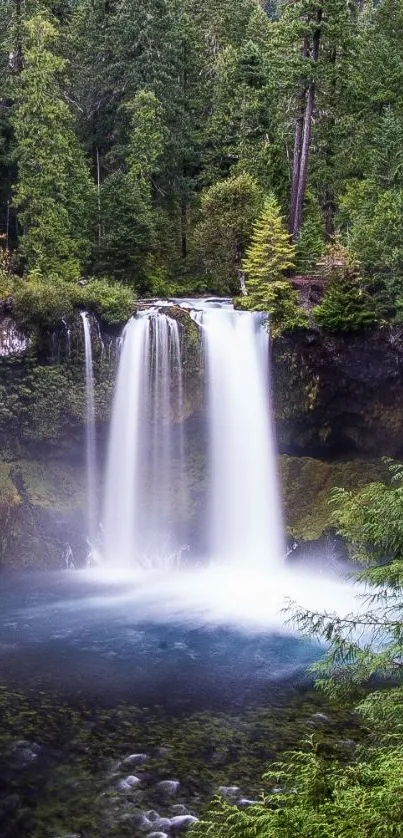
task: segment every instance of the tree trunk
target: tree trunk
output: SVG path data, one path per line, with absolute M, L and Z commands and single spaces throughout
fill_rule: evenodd
M 300 94 L 300 108 L 298 117 L 296 123 L 294 144 L 291 191 L 289 221 L 289 233 L 293 235 L 297 202 L 298 188 L 302 147 L 303 131 L 304 117 L 306 102 L 306 89 Z
M 183 260 L 186 260 L 188 251 L 187 244 L 187 203 L 184 197 L 181 202 L 181 255 Z
M 303 130 L 303 135 L 298 182 L 292 237 L 294 241 L 297 238 L 302 224 L 302 211 L 306 188 L 309 155 L 311 138 L 312 120 L 315 98 L 315 84 L 313 81 L 308 90 L 304 117 Z
M 335 47 L 331 52 L 330 61 L 333 68 L 333 78 L 330 90 L 330 116 L 327 123 L 327 140 L 325 152 L 326 168 L 326 185 L 323 205 L 323 209 L 325 220 L 325 236 L 327 242 L 331 242 L 335 236 L 334 219 L 336 208 L 334 185 L 334 140 L 336 121 L 335 117 L 337 106 L 336 100 L 337 92 L 335 69 L 337 61 L 337 51 Z
M 291 201 L 290 224 L 290 233 L 294 242 L 297 238 L 302 225 L 302 213 L 307 181 L 308 165 L 311 140 L 312 120 L 315 102 L 316 85 L 314 79 L 303 94 L 304 98 L 304 111 L 297 121 L 296 129 L 294 153 Z M 312 48 L 310 49 L 306 38 L 304 42 L 302 55 L 310 55 L 313 63 L 317 62 L 319 54 L 321 32 L 322 8 L 317 11 L 317 25 L 312 38 Z M 302 125 L 302 139 L 301 136 L 301 123 Z
M 290 235 L 293 235 L 297 202 L 298 188 L 300 173 L 301 156 L 303 136 L 304 115 L 305 113 L 307 89 L 304 87 L 299 96 L 299 112 L 296 122 L 294 144 L 291 190 L 289 220 L 289 229 Z M 309 54 L 309 45 L 308 38 L 305 36 L 301 52 L 302 58 L 307 58 Z
M 22 6 L 23 0 L 15 0 L 15 49 L 10 57 L 10 68 L 13 73 L 19 73 L 22 71 L 24 62 L 23 57 L 23 45 L 22 32 L 23 28 L 22 11 Z

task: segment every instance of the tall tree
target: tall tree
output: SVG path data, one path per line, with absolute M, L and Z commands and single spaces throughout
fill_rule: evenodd
M 20 252 L 26 269 L 38 269 L 44 273 L 53 272 L 75 278 L 90 247 L 89 214 L 93 188 L 84 156 L 76 137 L 73 117 L 63 95 L 63 76 L 66 70 L 66 62 L 56 52 L 58 32 L 56 24 L 46 12 L 39 12 L 28 19 L 24 25 L 24 68 L 14 81 L 14 108 L 12 122 L 15 138 L 15 157 L 18 169 L 18 179 L 13 202 L 17 209 L 20 232 Z
M 281 91 L 278 98 L 277 117 L 284 122 L 284 114 L 291 114 L 288 131 L 292 131 L 293 145 L 292 151 L 287 143 L 287 154 L 290 159 L 291 178 L 289 208 L 289 231 L 294 241 L 298 240 L 303 220 L 303 209 L 309 183 L 309 169 L 315 172 L 315 192 L 327 217 L 327 231 L 331 235 L 336 204 L 334 196 L 335 138 L 343 123 L 343 106 L 347 97 L 345 91 L 345 79 L 351 70 L 352 48 L 356 10 L 355 4 L 349 0 L 330 0 L 326 4 L 318 0 L 299 0 L 294 3 L 287 3 L 279 20 L 273 23 L 271 53 L 274 73 Z

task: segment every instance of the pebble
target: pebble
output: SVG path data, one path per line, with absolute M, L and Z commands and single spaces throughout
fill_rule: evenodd
M 159 820 L 160 818 L 160 814 L 155 810 L 150 810 L 145 813 L 145 815 L 149 821 L 153 822 Z
M 169 830 L 171 826 L 171 820 L 168 818 L 161 817 L 152 822 L 153 826 L 154 829 L 158 831 L 164 832 L 169 831 Z
M 148 755 L 143 753 L 136 753 L 130 755 L 123 760 L 124 765 L 125 764 L 141 764 L 145 762 L 148 758 Z
M 137 777 L 133 775 L 129 775 L 129 776 L 122 780 L 118 783 L 117 788 L 121 791 L 127 791 L 135 787 L 140 784 L 141 780 Z
M 241 808 L 246 808 L 250 806 L 255 805 L 259 803 L 259 801 L 251 799 L 245 798 L 241 798 L 237 801 L 237 805 Z
M 175 794 L 178 790 L 181 782 L 174 780 L 165 780 L 157 783 L 156 788 L 165 794 Z
M 167 833 L 161 832 L 151 832 L 153 833 L 148 833 L 147 838 L 168 838 L 168 837 Z
M 170 807 L 170 808 L 172 815 L 185 815 L 189 814 L 187 807 L 183 804 L 175 804 Z
M 11 752 L 13 757 L 17 762 L 20 767 L 25 767 L 37 759 L 41 751 L 41 747 L 37 743 L 24 740 L 19 740 L 12 744 Z
M 327 724 L 331 722 L 330 718 L 325 714 L 319 712 L 314 714 L 313 714 L 310 719 L 311 722 L 316 723 L 323 724 Z
M 198 822 L 199 819 L 193 816 L 189 815 L 181 815 L 172 818 L 170 822 L 171 828 L 174 832 L 179 832 L 187 830 L 189 827 Z
M 240 788 L 236 786 L 221 786 L 218 788 L 218 792 L 225 800 L 234 800 L 237 796 L 240 790 Z
M 131 786 L 135 786 L 139 784 L 141 781 L 139 778 L 133 775 L 129 775 L 125 780 L 126 783 Z
M 139 815 L 134 818 L 134 824 L 139 831 L 145 832 L 149 832 L 156 828 L 152 822 L 144 815 Z

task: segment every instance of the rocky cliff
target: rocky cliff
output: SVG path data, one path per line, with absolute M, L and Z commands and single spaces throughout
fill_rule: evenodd
M 286 520 L 289 537 L 298 540 L 316 540 L 332 526 L 329 496 L 334 485 L 354 488 L 387 475 L 381 456 L 402 457 L 403 383 L 403 329 L 386 329 L 381 331 L 330 337 L 317 332 L 299 331 L 276 339 L 273 344 L 272 382 Z M 0 312 L 0 431 L 2 441 L 0 463 L 0 567 L 59 567 L 68 562 L 70 546 L 78 564 L 85 560 L 85 449 L 84 339 L 79 313 L 48 330 L 25 332 L 7 309 Z M 181 320 L 183 326 L 184 384 L 185 398 L 183 416 L 172 416 L 172 421 L 189 423 L 191 446 L 189 453 L 191 494 L 190 516 L 200 525 L 205 487 L 205 429 L 201 411 L 204 387 L 203 357 L 198 329 L 182 309 L 170 308 L 169 313 Z M 92 325 L 98 448 L 101 485 L 116 366 L 117 342 L 122 327 L 104 330 L 93 317 Z
M 376 457 L 387 455 L 398 458 L 403 455 L 403 328 L 395 327 L 380 330 L 329 336 L 316 331 L 301 331 L 276 339 L 273 346 L 273 365 L 272 370 L 276 423 L 281 452 L 323 457 L 335 456 Z

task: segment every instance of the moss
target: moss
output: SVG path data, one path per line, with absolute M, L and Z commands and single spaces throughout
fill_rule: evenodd
M 78 467 L 56 460 L 20 460 L 9 465 L 15 470 L 17 468 L 22 477 L 29 501 L 35 506 L 54 511 L 65 509 L 72 509 L 83 506 L 85 502 L 85 467 Z
M 48 444 L 57 449 L 82 444 L 83 428 L 86 418 L 84 371 L 84 349 L 82 328 L 75 333 L 70 357 L 65 355 L 58 360 L 59 336 L 55 334 L 55 357 L 51 364 L 50 359 L 52 336 L 49 336 L 48 356 L 42 363 L 34 349 L 24 355 L 0 358 L 0 432 L 2 436 L 3 446 L 20 451 L 20 446 L 28 443 L 37 445 Z M 102 353 L 95 337 L 93 342 L 96 416 L 100 426 L 105 425 L 109 421 L 114 385 L 114 353 Z M 65 348 L 65 335 L 63 335 L 62 348 Z
M 284 455 L 279 458 L 286 526 L 288 534 L 297 540 L 307 541 L 319 539 L 332 525 L 332 509 L 329 503 L 332 489 L 338 487 L 349 489 L 358 489 L 376 480 L 387 479 L 387 468 L 382 461 L 364 461 L 360 460 L 331 462 L 307 457 L 292 457 Z
M 13 537 L 13 529 L 18 511 L 21 504 L 21 498 L 16 487 L 11 478 L 9 465 L 0 462 L 0 555 L 4 555 L 8 550 Z
M 85 468 L 54 459 L 13 459 L 0 461 L 0 565 L 11 569 L 63 567 L 63 554 L 68 544 L 74 545 L 76 560 L 80 561 L 84 550 Z
M 306 722 L 315 712 L 330 713 L 331 723 L 316 730 L 317 741 L 329 753 L 338 753 L 342 736 L 361 740 L 364 734 L 345 706 L 341 708 L 311 690 L 298 692 L 279 686 L 273 686 L 270 702 L 247 708 L 240 712 L 189 712 L 169 713 L 161 707 L 144 708 L 128 703 L 110 708 L 84 701 L 78 694 L 74 703 L 43 689 L 27 694 L 18 689 L 0 685 L 0 711 L 3 722 L 0 734 L 0 771 L 9 777 L 10 751 L 18 740 L 35 741 L 42 748 L 33 773 L 28 769 L 11 774 L 9 788 L 27 808 L 20 805 L 17 814 L 5 811 L 5 829 L 18 827 L 18 834 L 41 838 L 77 833 L 86 838 L 130 838 L 136 834 L 135 818 L 141 811 L 158 808 L 162 815 L 170 813 L 170 804 L 162 805 L 153 787 L 156 780 L 176 777 L 182 782 L 174 803 L 182 803 L 201 816 L 218 786 L 237 784 L 248 797 L 258 794 L 261 787 L 261 774 L 270 762 L 286 750 L 295 746 L 311 727 Z M 128 773 L 128 766 L 120 762 L 132 751 L 144 752 L 149 755 L 145 768 L 139 767 L 135 772 L 145 779 L 140 794 L 116 794 L 116 783 Z

